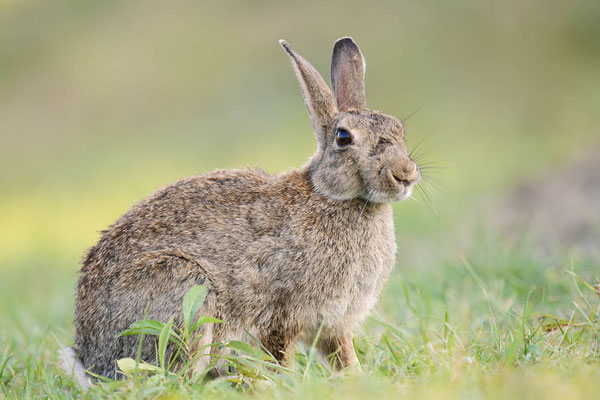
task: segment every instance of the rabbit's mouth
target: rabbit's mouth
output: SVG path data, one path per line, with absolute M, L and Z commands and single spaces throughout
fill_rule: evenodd
M 377 203 L 389 203 L 401 201 L 411 196 L 413 188 L 412 186 L 408 186 L 399 190 L 393 191 L 373 190 L 371 191 L 372 195 L 370 197 L 369 201 Z

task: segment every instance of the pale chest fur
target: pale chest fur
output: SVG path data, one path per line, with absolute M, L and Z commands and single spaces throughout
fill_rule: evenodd
M 304 316 L 308 325 L 321 324 L 330 331 L 338 331 L 352 329 L 365 318 L 376 303 L 380 292 L 395 263 L 396 245 L 392 212 L 390 205 L 380 205 L 376 212 L 366 214 L 354 221 L 353 218 L 332 223 L 329 229 L 320 230 L 319 235 L 313 239 L 323 243 L 315 252 L 315 263 L 310 269 L 321 277 L 307 293 L 307 301 L 314 305 L 313 311 Z

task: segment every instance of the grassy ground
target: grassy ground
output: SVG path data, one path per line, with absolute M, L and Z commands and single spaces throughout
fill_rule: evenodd
M 494 4 L 464 0 L 457 2 L 304 2 L 300 5 L 275 2 L 271 4 L 178 2 L 168 9 L 161 1 L 94 2 L 65 1 L 60 4 L 18 1 L 0 3 L 0 263 L 0 397 L 15 398 L 209 397 L 348 398 L 407 396 L 419 398 L 596 398 L 600 392 L 600 298 L 598 283 L 600 259 L 572 254 L 568 243 L 557 243 L 552 258 L 537 253 L 535 236 L 509 243 L 498 229 L 490 224 L 489 199 L 503 195 L 542 171 L 557 170 L 576 153 L 599 144 L 600 71 L 600 8 L 592 2 L 511 1 Z M 294 371 L 275 375 L 262 361 L 247 369 L 243 386 L 217 381 L 206 384 L 169 376 L 105 383 L 84 394 L 57 367 L 55 352 L 62 345 L 71 345 L 73 298 L 79 259 L 103 229 L 138 200 L 169 181 L 211 169 L 254 165 L 275 172 L 303 163 L 313 151 L 314 141 L 289 63 L 276 41 L 285 38 L 325 73 L 333 40 L 348 33 L 358 41 L 366 56 L 369 105 L 406 118 L 418 109 L 407 121 L 409 149 L 421 145 L 427 159 L 440 167 L 429 182 L 438 193 L 395 205 L 399 260 L 374 313 L 355 336 L 362 370 L 332 373 L 307 349 L 299 349 Z
M 453 398 L 594 398 L 600 389 L 600 286 L 592 279 L 599 274 L 597 261 L 572 263 L 569 259 L 553 264 L 529 258 L 527 248 L 506 250 L 497 245 L 497 238 L 477 239 L 475 250 L 460 255 L 456 261 L 439 259 L 430 266 L 416 271 L 400 266 L 390 280 L 377 311 L 358 334 L 355 345 L 358 351 L 362 370 L 332 373 L 314 358 L 311 349 L 299 349 L 295 371 L 275 375 L 260 362 L 246 370 L 245 384 L 237 389 L 227 382 L 202 383 L 180 378 L 164 377 L 149 382 L 132 380 L 99 385 L 85 394 L 88 398 L 179 396 L 205 397 L 210 395 L 237 398 L 255 395 L 277 398 L 338 397 L 359 398 L 398 395 Z M 52 261 L 42 259 L 29 261 L 4 273 L 2 292 L 1 334 L 3 345 L 0 372 L 2 389 L 9 398 L 48 396 L 58 398 L 84 395 L 56 366 L 55 352 L 61 343 L 70 343 L 72 302 L 74 275 L 70 269 L 51 269 Z M 275 383 L 267 390 L 257 382 L 263 379 Z

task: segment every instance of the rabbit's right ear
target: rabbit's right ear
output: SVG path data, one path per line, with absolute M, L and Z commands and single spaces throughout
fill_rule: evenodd
M 293 66 L 300 84 L 305 105 L 308 111 L 311 121 L 311 126 L 320 143 L 324 138 L 328 121 L 334 116 L 337 111 L 335 100 L 331 91 L 323 78 L 313 66 L 292 49 L 285 40 L 278 41 L 291 58 Z
M 366 104 L 365 88 L 364 77 L 366 64 L 363 56 L 357 44 L 349 37 L 345 37 L 336 41 L 333 51 L 331 67 L 331 81 L 339 111 L 343 112 L 353 108 L 364 108 Z

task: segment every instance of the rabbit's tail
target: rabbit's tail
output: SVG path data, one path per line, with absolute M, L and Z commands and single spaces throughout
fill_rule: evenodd
M 88 389 L 91 385 L 89 378 L 85 371 L 83 364 L 81 362 L 77 357 L 74 350 L 69 347 L 63 347 L 58 350 L 58 356 L 62 369 L 74 380 L 78 382 L 80 386 L 84 389 Z

